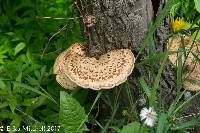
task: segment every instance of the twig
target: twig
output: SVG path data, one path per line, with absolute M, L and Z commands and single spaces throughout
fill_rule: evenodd
M 102 129 L 103 129 L 103 126 L 96 120 L 95 119 L 96 124 Z
M 46 51 L 48 47 L 48 46 L 53 38 L 61 32 L 66 28 L 68 24 L 65 24 L 61 29 L 50 37 L 47 44 L 46 44 L 41 56 L 41 59 L 43 59 L 44 54 Z
M 37 19 L 73 20 L 79 18 L 79 17 L 73 17 L 73 18 L 59 18 L 59 17 L 49 17 L 49 16 L 36 16 Z M 80 17 L 81 17 L 81 16 Z
M 46 44 L 41 56 L 41 59 L 43 59 L 43 57 L 52 39 L 61 32 L 65 30 L 65 29 L 69 24 L 69 20 L 77 19 L 78 18 L 83 17 L 81 16 L 79 17 L 72 17 L 66 18 L 66 22 L 67 21 L 65 25 L 58 31 L 52 35 L 49 39 L 47 44 Z M 49 17 L 44 17 L 42 18 L 49 19 L 55 19 L 57 18 Z M 75 2 L 74 4 L 76 4 Z M 59 19 L 61 19 L 60 17 Z
M 15 109 L 24 115 L 24 116 L 28 116 L 29 118 L 35 122 L 39 123 L 39 121 L 38 121 L 34 118 L 21 110 L 18 108 Z
M 192 117 L 199 115 L 200 115 L 200 111 L 199 113 L 195 113 L 197 114 L 193 113 L 185 116 L 178 117 L 180 118 L 176 118 L 173 120 L 180 120 L 185 118 Z

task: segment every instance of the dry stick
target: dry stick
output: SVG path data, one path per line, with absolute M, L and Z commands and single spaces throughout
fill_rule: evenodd
M 42 53 L 41 58 L 42 60 L 44 55 L 44 54 L 46 51 L 52 39 L 61 32 L 67 27 L 68 23 L 66 24 L 57 32 L 50 37 L 47 44 L 46 45 Z
M 99 99 L 101 96 L 103 92 L 104 91 L 99 91 L 98 94 L 95 99 L 88 113 L 84 119 L 85 120 L 82 120 L 81 124 L 79 126 L 76 131 L 76 132 L 79 131 L 79 130 L 83 125 L 87 119 L 90 114 L 96 103 Z
M 44 54 L 46 51 L 52 39 L 61 32 L 65 30 L 64 29 L 68 26 L 68 23 L 66 23 L 61 29 L 50 37 L 47 44 L 46 44 L 41 56 L 41 60 L 43 58 Z M 71 19 L 66 19 L 69 20 Z
M 195 113 L 197 114 L 193 113 L 185 116 L 178 117 L 180 118 L 176 118 L 173 120 L 180 120 L 186 118 L 193 117 L 199 115 L 200 115 L 200 111 L 199 113 Z
M 51 36 L 48 41 L 48 43 L 45 45 L 45 47 L 42 53 L 42 55 L 41 55 L 41 59 L 43 59 L 44 53 L 45 53 L 52 39 L 61 32 L 65 30 L 65 28 L 68 26 L 68 23 L 65 24 L 60 30 Z M 76 19 L 80 17 L 68 18 L 66 19 L 67 20 L 69 21 L 70 20 Z M 47 17 L 45 19 L 50 19 L 51 17 L 50 18 L 49 17 Z M 80 16 L 81 17 L 81 16 Z M 53 18 L 52 19 L 53 19 Z M 54 18 L 55 19 L 55 18 Z
M 103 126 L 96 120 L 95 119 L 96 124 L 102 129 L 103 129 Z
M 77 0 L 74 2 L 74 3 L 79 12 L 81 17 L 83 17 L 84 16 L 80 8 L 77 4 Z M 80 5 L 83 10 L 83 4 L 81 0 L 80 1 Z M 83 26 L 84 30 L 83 28 L 84 32 L 85 34 L 86 32 L 86 28 L 87 27 Z
M 15 109 L 24 115 L 24 116 L 28 116 L 29 118 L 35 122 L 39 123 L 39 121 L 38 121 L 34 118 L 28 114 L 24 112 L 18 108 Z
M 55 17 L 43 16 L 36 16 L 37 19 L 49 19 L 62 20 L 66 20 L 66 18 L 59 18 Z M 80 17 L 76 17 L 72 18 L 67 18 L 67 20 L 71 20 L 79 18 Z

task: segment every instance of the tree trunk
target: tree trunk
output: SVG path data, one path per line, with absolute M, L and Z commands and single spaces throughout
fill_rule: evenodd
M 119 48 L 131 48 L 135 51 L 139 50 L 142 41 L 146 32 L 147 32 L 149 24 L 151 23 L 153 16 L 153 12 L 152 5 L 150 0 L 94 0 L 79 0 L 78 2 L 80 14 L 84 19 L 84 16 L 92 15 L 96 17 L 96 22 L 94 26 L 88 28 L 84 24 L 85 29 L 84 31 L 89 41 L 89 47 L 90 55 L 93 56 L 99 55 L 109 50 Z
M 162 8 L 166 1 L 150 0 L 77 0 L 77 6 L 80 13 L 84 21 L 82 22 L 83 32 L 88 41 L 88 52 L 89 56 L 93 56 L 97 57 L 102 54 L 108 51 L 113 49 L 126 48 L 130 48 L 136 56 L 141 47 L 144 38 L 153 19 L 156 15 Z M 136 99 L 139 99 L 139 97 L 143 97 L 138 81 L 138 77 L 143 76 L 148 84 L 150 84 L 153 82 L 155 75 L 152 75 L 149 71 L 149 67 L 144 65 L 139 67 L 134 68 L 134 73 L 130 76 L 129 81 L 131 84 L 131 90 L 133 90 L 133 94 Z M 162 93 L 169 102 L 172 98 L 171 89 L 174 85 L 175 78 L 173 70 L 169 63 L 167 64 L 164 71 L 160 85 L 161 85 L 163 91 Z M 167 36 L 169 30 L 167 20 L 165 20 L 157 31 L 156 36 L 156 44 L 155 42 L 157 52 L 162 52 L 165 48 Z M 85 23 L 86 16 L 94 16 L 96 20 L 96 23 L 92 23 L 89 27 L 87 21 Z M 140 59 L 146 59 L 149 55 L 147 47 L 136 62 L 137 64 Z M 159 62 L 154 67 L 155 69 L 153 70 L 156 74 L 159 67 Z M 126 103 L 127 99 L 122 98 L 122 102 Z

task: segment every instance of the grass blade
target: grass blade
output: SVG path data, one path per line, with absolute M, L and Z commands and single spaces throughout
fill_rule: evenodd
M 57 102 L 47 95 L 36 89 L 23 83 L 18 82 L 14 81 L 12 81 L 12 83 L 27 90 L 34 92 L 47 98 L 57 104 Z

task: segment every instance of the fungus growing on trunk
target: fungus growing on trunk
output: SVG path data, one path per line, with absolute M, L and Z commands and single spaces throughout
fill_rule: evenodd
M 134 66 L 135 58 L 133 54 L 130 49 L 125 49 L 113 50 L 105 54 L 100 56 L 99 59 L 93 58 L 95 57 L 87 57 L 84 51 L 84 47 L 80 44 L 76 43 L 69 48 L 60 54 L 57 58 L 54 65 L 54 74 L 56 74 L 56 79 L 59 84 L 65 88 L 71 89 L 72 90 L 78 85 L 84 88 L 90 88 L 95 90 L 102 89 L 109 89 L 119 85 L 120 84 L 126 81 L 128 76 L 132 73 Z
M 56 79 L 59 84 L 63 87 L 67 89 L 73 90 L 74 89 L 77 87 L 76 83 L 73 82 L 64 74 L 63 69 L 61 66 L 62 62 L 67 58 L 72 55 L 75 54 L 83 55 L 84 53 L 84 49 L 83 51 L 84 47 L 81 44 L 77 43 L 76 43 L 72 45 L 58 56 L 55 61 L 53 69 L 53 73 L 56 74 Z
M 199 81 L 200 83 L 200 63 L 195 60 L 195 58 L 200 58 L 200 51 L 199 53 L 200 48 L 200 44 L 199 44 L 191 39 L 191 37 L 187 36 L 186 36 L 181 39 L 181 37 L 174 37 L 169 38 L 168 47 L 167 45 L 169 51 L 176 52 L 170 55 L 169 54 L 169 59 L 172 63 L 173 65 L 177 66 L 178 56 L 178 51 L 180 51 L 184 54 L 182 56 L 184 64 L 184 71 L 183 76 L 185 80 L 184 80 L 183 84 L 183 88 L 187 90 L 195 91 L 200 90 L 200 86 L 196 84 L 189 81 L 187 80 Z M 179 48 L 182 48 L 182 50 L 179 50 Z
M 78 85 L 84 88 L 90 88 L 95 90 L 104 89 L 109 89 L 119 85 L 120 84 L 126 81 L 128 76 L 132 73 L 134 66 L 135 59 L 133 53 L 128 49 L 119 49 L 117 50 L 113 50 L 107 53 L 102 55 L 97 59 L 93 57 L 89 57 L 84 54 L 80 54 L 76 53 L 77 54 L 71 54 L 66 58 L 63 61 L 62 65 L 62 69 L 65 75 L 74 82 Z

